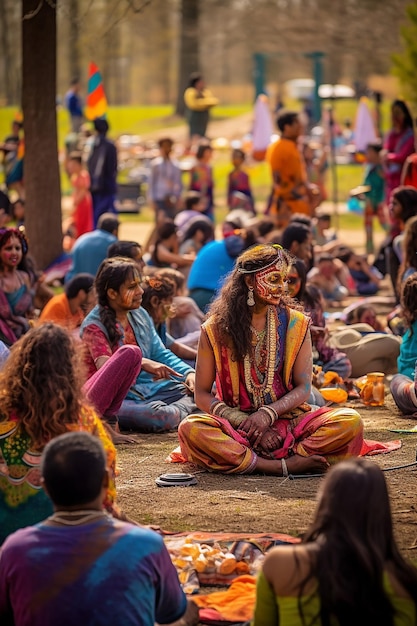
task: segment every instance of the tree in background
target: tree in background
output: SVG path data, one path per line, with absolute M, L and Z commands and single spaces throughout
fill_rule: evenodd
M 179 115 L 184 115 L 185 107 L 183 95 L 188 83 L 189 77 L 192 72 L 200 71 L 199 62 L 199 35 L 198 31 L 199 13 L 199 0 L 181 0 L 180 7 L 180 30 L 179 37 L 180 41 L 178 83 L 178 88 L 176 106 L 176 113 Z
M 40 269 L 44 268 L 62 253 L 62 227 L 60 178 L 58 158 L 56 107 L 56 4 L 48 0 L 22 0 L 22 106 L 24 122 L 25 149 L 24 162 L 24 179 L 26 194 L 25 224 L 30 246 L 30 251 Z
M 398 77 L 404 89 L 405 95 L 413 104 L 417 105 L 417 1 L 405 8 L 408 20 L 408 24 L 401 27 L 401 37 L 403 41 L 404 48 L 403 52 L 399 53 L 393 55 L 393 61 L 394 65 L 393 70 L 394 74 Z

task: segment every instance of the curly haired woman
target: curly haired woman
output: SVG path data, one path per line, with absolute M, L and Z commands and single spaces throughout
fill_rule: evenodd
M 55 437 L 71 430 L 87 431 L 100 438 L 105 448 L 111 479 L 104 505 L 107 510 L 117 516 L 118 510 L 115 504 L 115 485 L 114 480 L 116 459 L 115 448 L 99 416 L 85 398 L 82 391 L 80 369 L 73 342 L 66 330 L 51 323 L 46 323 L 41 326 L 32 329 L 14 345 L 0 375 L 0 543 L 12 532 L 19 528 L 39 522 L 52 513 L 52 503 L 41 488 L 40 479 L 40 462 L 43 449 L 48 442 Z M 105 371 L 94 380 L 86 391 L 92 401 L 100 397 L 100 388 L 109 386 L 108 376 L 113 374 Z M 131 359 L 130 366 L 135 376 L 140 367 L 140 359 L 135 365 Z M 121 390 L 122 395 L 127 391 Z

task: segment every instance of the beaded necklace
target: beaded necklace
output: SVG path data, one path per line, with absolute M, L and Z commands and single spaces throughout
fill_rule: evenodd
M 103 518 L 107 518 L 109 516 L 104 511 L 92 510 L 77 510 L 73 511 L 57 511 L 52 515 L 47 518 L 47 521 L 68 526 L 75 526 L 84 524 L 97 519 Z M 72 518 L 79 518 L 77 519 L 70 519 Z
M 253 344 L 251 354 L 246 354 L 244 358 L 244 375 L 246 387 L 248 391 L 252 396 L 254 407 L 257 409 L 265 403 L 264 399 L 265 395 L 271 392 L 274 380 L 275 372 L 276 355 L 279 349 L 279 337 L 277 332 L 278 322 L 276 308 L 268 305 L 265 330 L 260 332 L 252 327 L 251 328 L 257 342 Z M 252 370 L 251 363 L 253 359 L 254 371 Z

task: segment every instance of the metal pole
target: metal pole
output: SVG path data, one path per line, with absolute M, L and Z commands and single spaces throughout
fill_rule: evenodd
M 338 190 L 337 167 L 336 157 L 334 129 L 335 125 L 334 114 L 334 110 L 333 106 L 328 107 L 329 123 L 329 132 L 330 154 L 330 167 L 332 175 L 333 205 L 333 213 L 335 217 L 335 228 L 337 232 L 339 229 L 338 196 Z
M 321 100 L 319 94 L 319 88 L 323 81 L 323 58 L 325 55 L 325 53 L 319 51 L 315 51 L 310 53 L 306 53 L 305 56 L 313 61 L 313 76 L 315 83 L 313 94 L 313 121 L 316 125 L 320 121 L 321 117 Z
M 255 94 L 255 100 L 261 94 L 265 94 L 265 54 L 261 53 L 254 53 L 253 57 L 254 63 L 254 72 Z

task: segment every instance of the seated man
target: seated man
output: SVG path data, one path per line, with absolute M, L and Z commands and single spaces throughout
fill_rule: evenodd
M 118 412 L 119 423 L 122 428 L 133 428 L 145 432 L 157 432 L 176 429 L 181 420 L 197 409 L 191 396 L 194 389 L 195 371 L 164 346 L 147 311 L 141 306 L 143 291 L 140 284 L 140 274 L 137 264 L 131 259 L 117 257 L 106 259 L 99 268 L 95 283 L 99 304 L 88 314 L 81 327 L 81 337 L 87 348 L 87 361 L 88 377 L 93 376 L 125 344 L 138 345 L 142 352 L 141 371 Z M 119 380 L 115 378 L 114 385 L 120 385 Z
M 345 265 L 340 260 L 332 258 L 334 257 L 327 253 L 322 253 L 317 260 L 317 265 L 310 270 L 307 277 L 308 283 L 315 285 L 321 292 L 326 302 L 327 306 L 331 306 L 335 303 L 342 302 L 344 298 L 349 295 L 349 290 L 347 286 L 348 277 L 349 273 Z
M 71 331 L 80 326 L 85 316 L 94 306 L 96 299 L 95 291 L 93 287 L 94 281 L 94 276 L 90 274 L 78 274 L 65 285 L 65 289 L 63 293 L 53 296 L 48 302 L 42 310 L 39 318 L 41 322 L 50 321 L 55 323 Z
M 193 603 L 188 603 L 179 583 L 177 574 L 161 537 L 151 530 L 112 518 L 103 511 L 102 503 L 109 479 L 104 450 L 99 439 L 85 432 L 71 432 L 57 437 L 49 442 L 44 451 L 41 469 L 43 486 L 53 503 L 54 514 L 39 524 L 19 530 L 8 537 L 2 547 L 0 562 L 0 623 L 24 626 L 91 624 L 99 626 L 122 624 L 126 626 L 153 626 L 156 621 L 161 624 L 170 623 L 184 616 L 183 622 L 190 625 L 197 622 L 198 611 Z
M 119 223 L 117 216 L 112 213 L 103 213 L 100 217 L 98 221 L 97 227 L 94 231 L 86 233 L 77 239 L 71 252 L 72 260 L 72 265 L 65 278 L 66 283 L 76 275 L 80 273 L 89 273 L 95 276 L 101 263 L 107 256 L 108 247 L 117 240 Z

